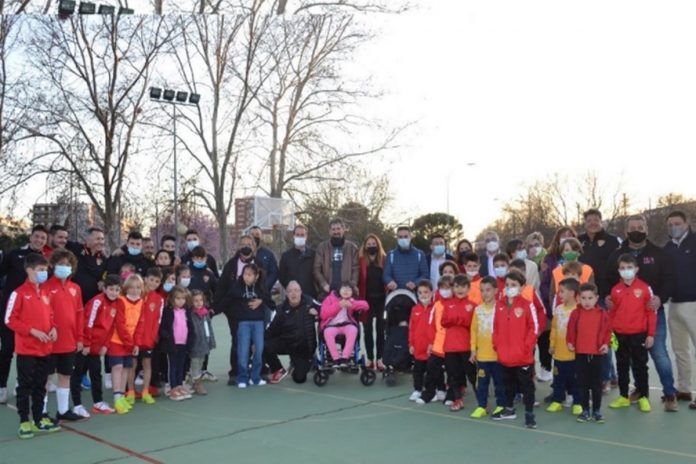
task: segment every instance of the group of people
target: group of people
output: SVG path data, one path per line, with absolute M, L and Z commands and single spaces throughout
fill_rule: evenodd
M 647 361 L 652 357 L 662 385 L 665 410 L 677 411 L 677 400 L 691 401 L 691 345 L 696 341 L 696 249 L 696 241 L 684 213 L 675 210 L 667 220 L 670 240 L 662 249 L 647 240 L 647 222 L 643 216 L 628 217 L 624 240 L 605 232 L 599 210 L 585 212 L 585 233 L 578 236 L 571 227 L 559 228 L 548 247 L 540 232 L 502 245 L 496 232 L 486 232 L 480 255 L 469 240 L 462 240 L 449 252 L 444 235 L 431 236 L 430 251 L 414 248 L 409 226 L 397 228 L 397 247 L 386 252 L 378 236 L 370 233 L 359 245 L 345 238 L 346 228 L 340 219 L 331 220 L 328 240 L 309 248 L 307 227 L 294 227 L 291 247 L 279 259 L 263 244 L 263 231 L 256 226 L 238 240 L 237 252 L 221 268 L 203 246 L 195 229 L 185 233 L 186 253 L 178 257 L 175 236 L 162 236 L 159 250 L 138 232 L 131 232 L 124 245 L 107 256 L 103 229 L 90 228 L 83 243 L 71 242 L 64 227 L 33 227 L 28 244 L 5 255 L 1 265 L 3 322 L 0 326 L 0 403 L 7 403 L 10 365 L 16 353 L 19 438 L 60 430 L 59 422 L 87 419 L 91 414 L 127 414 L 137 401 L 151 405 L 162 392 L 175 402 L 206 394 L 204 382 L 218 380 L 206 367 L 215 342 L 211 317 L 224 314 L 232 341 L 229 356 L 228 384 L 243 388 L 281 382 L 289 373 L 296 383 L 304 383 L 312 367 L 319 336 L 324 339 L 334 365 L 347 364 L 357 339 L 365 344 L 366 369 L 384 370 L 385 328 L 383 313 L 387 294 L 402 288 L 418 296 L 409 321 L 409 350 L 413 358 L 413 392 L 409 399 L 421 404 L 441 400 L 453 411 L 461 410 L 468 383 L 475 393 L 477 405 L 472 418 L 515 419 L 514 401 L 524 400 L 526 426 L 535 427 L 535 381 L 553 381 L 547 411 L 560 413 L 567 405 L 579 421 L 602 421 L 601 397 L 617 385 L 620 396 L 609 404 L 614 409 L 637 403 L 641 411 L 650 412 Z M 55 373 L 58 412 L 54 419 L 47 413 L 46 378 Z M 668 326 L 678 370 L 678 387 L 674 381 L 666 340 Z M 82 405 L 81 390 L 86 383 L 91 389 L 93 405 L 89 411 Z M 113 389 L 113 408 L 104 400 L 101 383 Z M 497 407 L 488 407 L 488 392 L 492 380 Z M 272 296 L 279 286 L 285 291 L 282 303 Z M 285 369 L 278 356 L 289 355 L 290 365 Z M 631 370 L 636 388 L 629 391 Z M 669 318 L 663 304 L 669 303 Z

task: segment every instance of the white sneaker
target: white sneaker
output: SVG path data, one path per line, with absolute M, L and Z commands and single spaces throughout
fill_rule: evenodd
M 7 388 L 0 388 L 0 404 L 7 404 Z
M 553 381 L 553 376 L 552 372 L 547 370 L 544 368 L 540 368 L 539 371 L 536 376 L 538 381 L 543 382 Z
M 168 396 L 170 394 L 171 388 L 169 384 L 170 383 L 166 383 L 164 387 L 164 394 Z
M 74 413 L 84 418 L 89 418 L 91 417 L 89 413 L 84 407 L 83 405 L 78 405 L 73 408 L 73 413 Z
M 453 402 L 452 400 L 448 400 L 444 402 L 444 405 L 446 406 L 450 406 L 454 403 Z
M 136 386 L 142 386 L 144 382 L 142 372 L 140 372 L 135 379 L 135 381 L 134 382 Z
M 417 391 L 413 391 L 409 398 L 409 401 L 414 401 L 418 400 L 421 396 L 421 392 L 416 390 Z
M 423 405 L 427 403 L 420 397 L 418 397 L 415 401 L 416 404 Z
M 93 405 L 93 411 L 102 414 L 110 414 L 115 412 L 115 410 L 108 405 L 108 403 L 102 401 Z
M 208 371 L 204 371 L 203 373 L 202 380 L 212 382 L 216 382 L 219 380 L 218 379 L 215 375 Z
M 105 389 L 110 390 L 113 388 L 112 379 L 112 375 L 109 373 L 108 373 L 104 375 L 104 379 Z
M 247 388 L 247 384 L 243 382 L 241 382 L 237 384 L 237 386 L 239 389 L 243 389 Z
M 571 395 L 567 395 L 563 405 L 566 408 L 570 408 L 573 404 L 573 396 Z
M 436 393 L 435 399 L 438 401 L 444 401 L 446 398 L 446 391 L 437 390 Z
M 256 383 L 254 383 L 252 382 L 253 385 L 258 386 L 263 386 L 267 385 L 267 382 L 265 380 L 261 379 Z

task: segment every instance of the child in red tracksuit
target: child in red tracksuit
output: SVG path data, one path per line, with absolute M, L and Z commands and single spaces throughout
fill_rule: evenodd
M 134 341 L 139 348 L 142 365 L 143 375 L 143 382 L 141 400 L 146 404 L 154 404 L 155 402 L 151 389 L 151 384 L 153 368 L 153 362 L 156 358 L 153 354 L 158 341 L 160 325 L 164 306 L 164 300 L 157 290 L 160 286 L 162 275 L 161 269 L 154 267 L 147 270 L 144 281 L 146 293 L 144 301 L 140 322 L 141 328 L 138 333 L 140 337 Z
M 592 419 L 599 424 L 605 422 L 600 412 L 602 396 L 602 374 L 604 362 L 611 338 L 611 330 L 609 316 L 606 311 L 598 306 L 598 288 L 593 284 L 586 283 L 580 286 L 579 294 L 580 304 L 578 308 L 572 312 L 568 323 L 566 337 L 568 349 L 575 353 L 577 388 L 579 398 L 583 411 L 577 419 L 578 422 L 586 422 Z M 590 412 L 590 397 L 588 389 L 592 396 L 592 412 Z
M 84 316 L 84 310 L 81 289 L 77 284 L 73 283 L 70 279 L 77 269 L 77 259 L 73 253 L 64 249 L 55 249 L 51 256 L 50 263 L 55 274 L 46 282 L 45 287 L 50 299 L 57 331 L 57 340 L 53 343 L 51 372 L 58 371 L 58 382 L 56 393 L 58 411 L 57 416 L 57 421 L 75 421 L 88 418 L 89 414 L 81 409 L 79 414 L 69 409 L 71 379 L 74 369 L 77 352 L 81 352 L 83 348 Z
M 450 406 L 450 410 L 454 412 L 461 410 L 463 406 L 462 391 L 466 386 L 467 377 L 475 389 L 476 382 L 474 365 L 470 361 L 471 353 L 470 328 L 475 306 L 467 297 L 470 287 L 470 282 L 467 276 L 459 274 L 453 278 L 453 289 L 454 297 L 445 305 L 442 317 L 442 325 L 446 330 L 444 345 L 446 370 L 450 388 L 453 393 L 453 402 Z
M 27 280 L 9 295 L 4 322 L 8 328 L 14 332 L 17 373 L 17 411 L 20 417 L 19 439 L 32 439 L 35 433 L 55 432 L 61 429 L 47 416 L 42 414 L 46 389 L 46 383 L 50 367 L 50 358 L 53 342 L 58 338 L 54 322 L 53 313 L 48 294 L 41 284 L 46 282 L 48 274 L 48 263 L 45 257 L 36 253 L 30 253 L 25 257 L 24 268 L 27 274 Z M 30 408 L 33 420 L 29 420 Z
M 506 391 L 506 404 L 504 409 L 492 416 L 493 420 L 516 419 L 516 413 L 513 407 L 515 395 L 518 391 L 522 392 L 525 408 L 525 425 L 529 428 L 537 428 L 533 411 L 535 399 L 534 397 L 535 387 L 533 379 L 534 365 L 534 350 L 538 330 L 535 311 L 530 303 L 519 294 L 525 283 L 525 276 L 518 272 L 511 272 L 506 276 L 505 300 L 497 302 L 494 316 L 493 337 L 493 344 L 498 356 L 498 361 L 502 368 L 502 375 Z
M 417 294 L 419 302 L 411 311 L 409 326 L 409 352 L 414 357 L 413 378 L 414 391 L 409 398 L 410 401 L 415 401 L 420 398 L 424 387 L 425 374 L 427 369 L 427 362 L 429 354 L 428 347 L 430 345 L 429 330 L 429 322 L 430 316 L 433 306 L 432 298 L 433 294 L 433 289 L 430 280 L 423 279 L 417 284 Z
M 82 385 L 82 377 L 88 372 L 90 377 L 93 403 L 92 412 L 98 414 L 110 414 L 115 412 L 103 399 L 101 369 L 101 357 L 106 355 L 109 340 L 112 335 L 113 325 L 116 314 L 121 288 L 119 275 L 107 275 L 104 284 L 104 291 L 89 301 L 85 306 L 84 346 L 82 352 L 77 354 L 76 359 L 75 369 L 71 378 L 71 393 L 74 405 L 74 411 L 79 415 L 89 414 L 82 405 L 81 397 Z
M 648 380 L 648 350 L 653 346 L 657 320 L 656 313 L 649 307 L 649 303 L 653 296 L 651 288 L 643 281 L 637 278 L 638 268 L 636 259 L 630 254 L 624 254 L 618 258 L 619 273 L 622 280 L 611 291 L 609 314 L 613 331 L 616 335 L 619 345 L 616 355 L 617 369 L 620 397 L 610 403 L 609 408 L 618 408 L 629 407 L 631 403 L 628 396 L 628 392 L 630 379 L 629 370 L 633 371 L 636 389 L 640 396 L 638 402 L 639 409 L 643 412 L 650 412 L 651 408 L 648 398 L 649 389 Z

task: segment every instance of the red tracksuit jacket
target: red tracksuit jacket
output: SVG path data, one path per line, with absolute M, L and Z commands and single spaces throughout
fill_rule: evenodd
M 498 356 L 498 362 L 502 365 L 508 367 L 518 367 L 534 364 L 534 350 L 538 329 L 535 311 L 532 304 L 523 297 L 519 296 L 513 299 L 512 303 L 509 307 L 506 301 L 497 301 L 494 314 L 493 331 L 493 344 Z
M 43 343 L 30 334 L 31 329 L 37 329 L 47 334 L 55 327 L 53 319 L 53 312 L 48 294 L 44 288 L 27 280 L 9 295 L 4 324 L 14 332 L 15 342 L 15 353 L 19 355 L 42 357 L 50 355 L 52 351 L 52 343 Z
M 444 303 L 444 307 L 441 324 L 447 329 L 444 344 L 444 349 L 445 353 L 467 352 L 471 351 L 471 346 L 470 329 L 475 307 L 475 305 L 467 298 L 460 299 L 455 296 Z
M 159 336 L 159 330 L 164 304 L 164 298 L 156 291 L 148 293 L 145 297 L 139 323 L 139 328 L 137 332 L 138 337 L 135 341 L 135 345 L 144 350 L 152 350 L 157 343 Z
M 611 327 L 608 312 L 596 306 L 589 310 L 583 309 L 580 305 L 576 310 L 572 312 L 567 326 L 566 341 L 574 346 L 576 354 L 595 355 L 599 355 L 601 346 L 605 345 L 609 346 L 611 338 Z
M 630 286 L 627 285 L 623 282 L 618 283 L 612 290 L 611 295 L 611 299 L 613 303 L 613 309 L 609 311 L 611 322 L 612 330 L 617 333 L 627 335 L 645 333 L 649 336 L 654 336 L 656 329 L 656 312 L 649 308 L 648 304 L 653 295 L 651 288 L 644 282 L 636 277 Z
M 118 311 L 119 299 L 112 301 L 109 300 L 103 292 L 88 302 L 85 308 L 85 313 L 84 346 L 90 348 L 90 355 L 99 355 L 99 352 L 102 347 L 108 347 L 109 341 L 112 335 L 114 320 Z
M 53 344 L 53 353 L 59 354 L 68 353 L 75 353 L 78 343 L 83 343 L 84 319 L 84 311 L 80 287 L 68 279 L 64 282 L 54 276 L 45 283 L 44 287 L 49 297 L 53 309 L 54 321 L 57 331 L 57 339 Z
M 414 358 L 419 361 L 427 361 L 428 357 L 428 347 L 431 342 L 430 333 L 430 325 L 429 320 L 433 305 L 432 303 L 426 307 L 419 302 L 411 311 L 409 326 L 409 346 L 414 347 Z

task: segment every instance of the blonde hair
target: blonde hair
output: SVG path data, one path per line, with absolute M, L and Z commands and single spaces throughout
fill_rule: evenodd
M 128 291 L 131 287 L 136 285 L 140 285 L 141 289 L 141 298 L 145 296 L 145 288 L 144 281 L 139 274 L 132 274 L 127 278 L 123 284 L 122 289 L 122 295 L 126 295 Z

